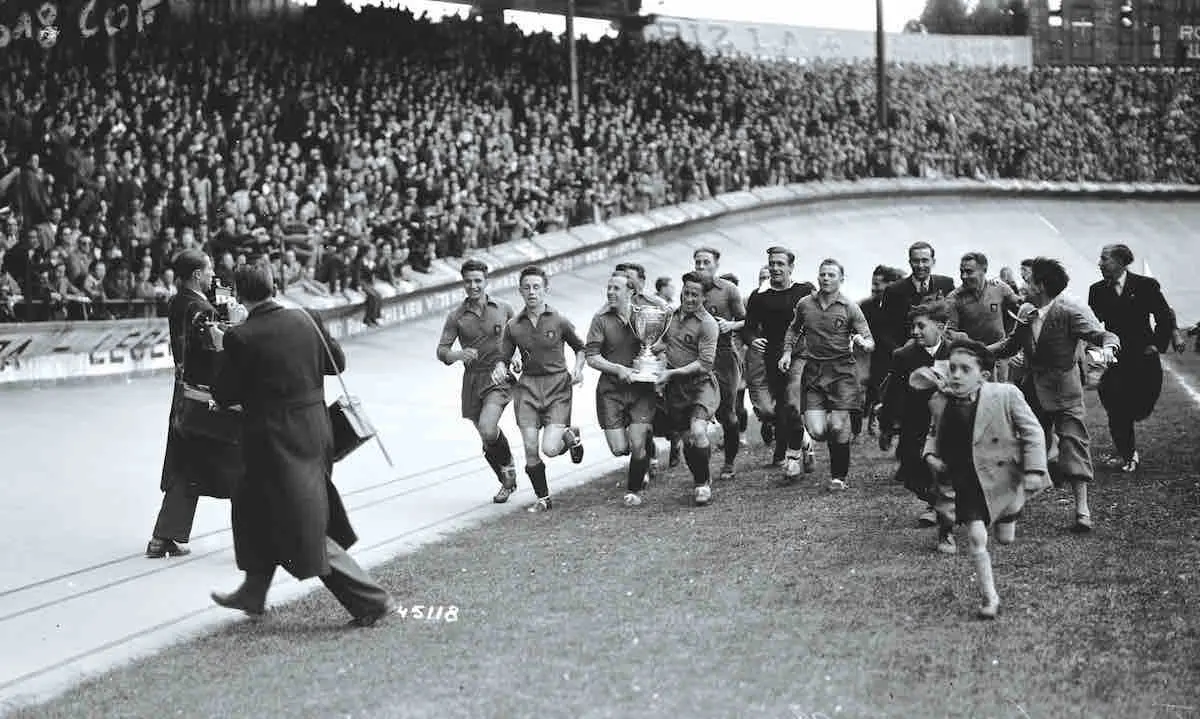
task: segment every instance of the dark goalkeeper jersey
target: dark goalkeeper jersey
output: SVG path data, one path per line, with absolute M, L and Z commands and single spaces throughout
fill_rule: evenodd
M 766 354 L 777 356 L 781 354 L 784 339 L 787 329 L 793 318 L 796 305 L 801 299 L 815 292 L 814 284 L 807 282 L 793 284 L 788 289 L 758 288 L 751 292 L 746 302 L 746 318 L 743 336 L 747 345 L 757 338 L 761 337 L 767 340 Z

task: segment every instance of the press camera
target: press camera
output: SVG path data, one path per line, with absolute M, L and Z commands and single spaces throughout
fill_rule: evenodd
M 214 310 L 201 313 L 194 320 L 205 349 L 209 351 L 221 351 L 215 340 L 213 330 L 219 330 L 218 334 L 225 331 L 232 325 L 237 324 L 244 320 L 244 310 L 238 302 L 233 289 L 225 285 L 219 279 L 214 278 L 211 286 L 205 294 Z
M 210 289 L 206 294 L 209 301 L 216 310 L 216 315 L 207 321 L 225 325 L 232 324 L 231 311 L 238 303 L 234 290 L 221 282 L 219 278 L 214 277 Z

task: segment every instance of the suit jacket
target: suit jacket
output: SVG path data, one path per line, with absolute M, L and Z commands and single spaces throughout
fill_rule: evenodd
M 191 290 L 183 289 L 169 301 L 167 315 L 170 338 L 170 350 L 177 368 L 177 377 L 191 384 L 210 386 L 215 376 L 218 354 L 210 347 L 201 323 L 203 317 L 215 317 L 216 310 L 206 298 Z
M 973 465 L 982 488 L 992 522 L 1017 513 L 1024 506 L 1027 491 L 1034 492 L 1050 487 L 1048 473 L 1044 430 L 1018 388 L 1006 383 L 986 383 L 981 386 L 972 437 L 972 451 Z M 948 398 L 940 392 L 934 394 L 929 402 L 931 420 L 923 454 L 941 455 L 938 431 Z M 938 477 L 939 491 L 935 506 L 938 512 L 953 518 L 954 496 L 947 477 Z M 1041 473 L 1044 482 L 1036 486 L 1024 486 L 1025 473 Z
M 1174 314 L 1164 298 L 1157 280 L 1127 271 L 1122 295 L 1118 296 L 1113 288 L 1105 281 L 1096 282 L 1089 287 L 1088 305 L 1108 330 L 1119 337 L 1123 354 L 1133 353 L 1142 355 L 1147 347 L 1155 346 L 1161 354 L 1169 350 L 1175 328 Z M 1154 318 L 1154 328 L 1150 326 L 1150 317 Z
M 930 421 L 929 402 L 935 389 L 916 389 L 909 384 L 909 378 L 917 368 L 934 366 L 935 360 L 949 359 L 949 341 L 943 340 L 934 356 L 914 342 L 894 351 L 891 370 L 884 385 L 885 393 L 880 418 L 880 430 L 898 434 L 896 454 L 900 461 L 896 477 L 907 488 L 924 498 L 933 480 L 923 459 L 923 449 Z
M 868 374 L 866 381 L 877 388 L 881 385 L 889 370 L 894 346 L 885 347 L 881 345 L 881 338 L 885 331 L 881 300 L 873 297 L 859 301 L 859 306 L 867 320 L 868 325 L 876 342 L 876 347 L 870 354 Z
M 222 356 L 211 347 L 200 319 L 215 313 L 215 308 L 203 297 L 192 290 L 183 290 L 172 298 L 168 306 L 168 318 L 171 352 L 176 365 L 176 383 L 172 400 L 167 442 L 159 488 L 165 492 L 178 483 L 184 483 L 193 495 L 228 498 L 244 474 L 241 446 L 202 437 L 182 434 L 174 428 L 175 413 L 180 412 L 183 399 L 181 381 L 196 385 L 211 386 Z
M 224 355 L 213 390 L 214 399 L 223 406 L 242 404 L 245 428 L 242 444 L 247 476 L 234 490 L 232 515 L 235 553 L 239 568 L 249 572 L 266 572 L 279 565 L 298 579 L 325 575 L 330 571 L 325 542 L 326 535 L 345 548 L 357 541 L 338 493 L 331 482 L 333 435 L 324 395 L 324 377 L 342 371 L 346 362 L 339 344 L 328 333 L 320 319 L 304 310 L 288 310 L 272 301 L 255 307 L 245 322 L 228 330 L 224 338 Z M 327 353 L 322 336 L 331 350 Z
M 944 340 L 932 356 L 926 348 L 914 342 L 904 346 L 893 353 L 892 365 L 888 376 L 880 419 L 881 430 L 893 431 L 900 430 L 901 440 L 907 434 L 921 437 L 922 443 L 928 424 L 928 401 L 934 390 L 918 390 L 910 386 L 909 379 L 913 371 L 921 367 L 932 367 L 936 360 L 947 360 L 949 356 L 949 340 Z
M 885 348 L 889 351 L 905 344 L 909 334 L 908 312 L 914 307 L 926 302 L 945 299 L 955 288 L 954 280 L 947 276 L 932 274 L 929 281 L 929 290 L 923 295 L 919 295 L 911 276 L 892 283 L 884 290 L 882 297 L 881 315 L 883 332 L 875 337 L 883 339 Z
M 1031 322 L 1020 322 L 1005 340 L 995 345 L 997 357 L 1010 357 L 1023 349 L 1026 362 L 1025 390 L 1031 404 L 1044 411 L 1051 412 L 1081 406 L 1083 401 L 1083 385 L 1078 365 L 1078 350 L 1081 342 L 1101 346 L 1120 347 L 1121 343 L 1116 335 L 1105 330 L 1091 310 L 1076 300 L 1059 295 L 1047 310 L 1039 337 L 1034 341 Z M 1020 307 L 1019 316 L 1024 317 L 1035 308 L 1027 304 Z

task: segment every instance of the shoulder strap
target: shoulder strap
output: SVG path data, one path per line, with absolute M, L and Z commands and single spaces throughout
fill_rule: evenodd
M 325 337 L 325 334 L 316 320 L 306 308 L 298 310 L 305 316 L 316 331 L 330 361 L 335 370 L 335 374 L 341 387 L 343 394 L 347 397 L 351 396 L 342 376 L 342 372 L 338 368 L 337 363 L 330 346 Z
M 181 357 L 177 358 L 176 365 L 176 382 L 183 382 L 186 366 L 186 361 L 190 342 L 191 322 L 188 317 L 189 313 L 185 311 L 184 315 Z
M 190 338 L 191 334 L 194 330 L 194 325 L 200 313 L 192 311 L 192 303 L 187 300 L 191 299 L 177 295 L 179 301 L 185 304 L 183 313 L 182 354 L 177 363 L 177 381 L 183 382 L 187 367 L 186 365 L 190 346 Z

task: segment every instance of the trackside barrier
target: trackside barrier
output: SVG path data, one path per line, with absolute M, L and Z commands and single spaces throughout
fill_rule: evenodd
M 892 198 L 900 200 L 928 197 L 1063 198 L 1130 200 L 1200 200 L 1200 186 L 1139 183 L 1073 183 L 1007 180 L 872 179 L 857 181 L 817 182 L 759 188 L 612 219 L 606 223 L 571 228 L 471 253 L 492 267 L 489 283 L 493 289 L 514 289 L 520 268 L 533 262 L 543 266 L 551 275 L 613 260 L 651 245 L 673 241 L 710 229 L 718 220 L 739 215 L 777 215 L 791 207 L 823 203 Z M 167 347 L 168 336 L 165 318 L 109 321 L 0 324 L 0 388 L 13 387 L 165 371 L 173 366 Z M 408 291 L 385 296 L 381 324 L 386 327 L 443 314 L 462 299 L 458 270 L 465 258 L 438 259 L 428 274 L 414 273 L 406 276 Z M 362 296 L 320 297 L 289 292 L 280 299 L 290 306 L 309 306 L 317 310 L 337 338 L 375 330 L 362 325 Z

